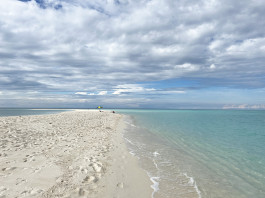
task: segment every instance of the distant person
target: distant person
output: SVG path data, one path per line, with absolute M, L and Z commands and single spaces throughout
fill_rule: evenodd
M 100 110 L 104 107 L 101 106 L 98 106 L 97 109 L 99 109 L 99 112 L 103 112 Z

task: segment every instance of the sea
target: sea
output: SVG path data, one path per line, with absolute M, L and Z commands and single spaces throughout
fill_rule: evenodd
M 131 154 L 137 157 L 141 166 L 146 172 L 152 182 L 152 186 L 153 192 L 151 196 L 155 198 L 265 198 L 265 111 L 259 110 L 254 111 L 250 110 L 141 110 L 123 109 L 115 111 L 126 115 L 125 119 L 127 127 L 124 133 L 124 138 Z

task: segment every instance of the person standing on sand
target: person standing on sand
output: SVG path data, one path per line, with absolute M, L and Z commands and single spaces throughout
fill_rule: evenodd
M 100 110 L 98 111 L 101 112 L 100 108 L 101 109 L 104 107 L 100 106 L 96 107 Z

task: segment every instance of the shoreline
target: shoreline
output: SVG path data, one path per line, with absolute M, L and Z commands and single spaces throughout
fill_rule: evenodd
M 111 152 L 111 156 L 113 156 L 114 161 L 111 166 L 107 176 L 107 184 L 112 184 L 106 187 L 106 191 L 99 197 L 108 197 L 111 193 L 112 197 L 121 197 L 136 198 L 134 197 L 143 198 L 152 197 L 152 187 L 151 189 L 152 184 L 150 179 L 145 170 L 140 167 L 137 157 L 132 155 L 126 145 L 125 140 L 123 136 L 126 125 L 124 120 L 124 116 L 123 114 L 117 129 L 119 131 L 114 136 L 112 140 L 114 142 L 116 142 L 116 146 Z
M 104 197 L 151 197 L 152 194 L 151 183 L 148 176 L 143 169 L 139 166 L 137 158 L 130 154 L 123 138 L 123 132 L 125 129 L 124 116 L 120 114 L 113 114 L 107 111 L 101 112 L 93 110 L 76 110 L 55 114 L 0 117 L 0 132 L 1 136 L 0 159 L 0 196 L 13 197 Z

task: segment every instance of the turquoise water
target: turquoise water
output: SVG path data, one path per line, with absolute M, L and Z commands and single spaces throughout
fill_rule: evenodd
M 211 110 L 117 110 L 117 112 L 131 116 L 127 118 L 128 127 L 127 131 L 124 135 L 131 153 L 140 158 L 141 164 L 152 180 L 154 192 L 152 197 L 176 197 L 235 198 L 251 198 L 249 197 L 261 198 L 265 198 L 265 111 Z
M 12 109 L 4 108 L 0 108 L 0 117 L 5 116 L 16 116 L 29 115 L 33 115 L 50 114 L 63 112 L 68 110 L 60 110 L 44 109 L 18 109 L 10 108 Z

